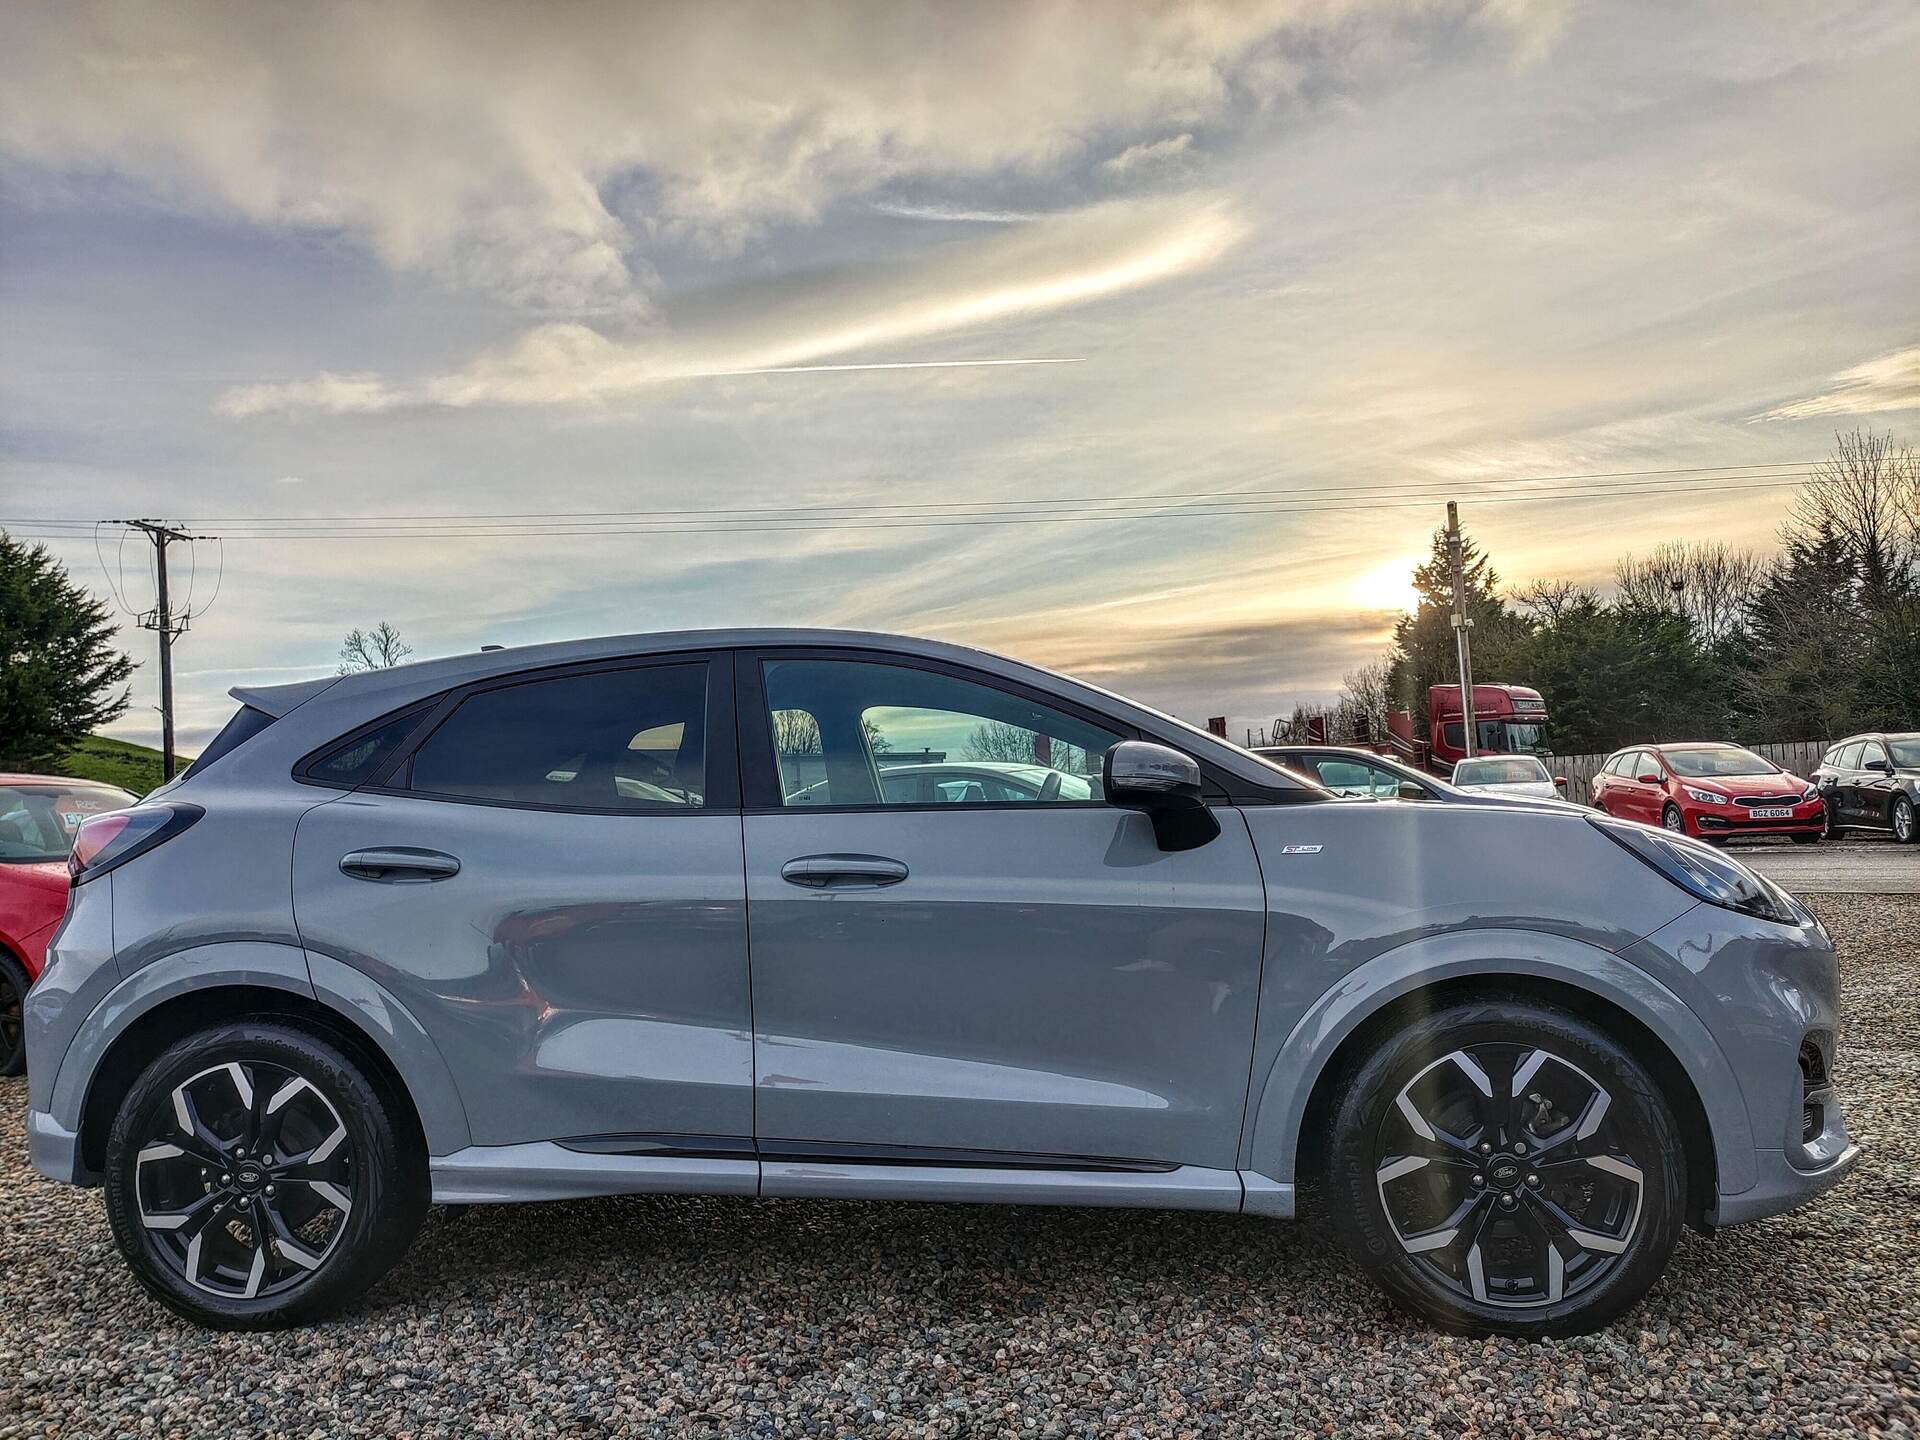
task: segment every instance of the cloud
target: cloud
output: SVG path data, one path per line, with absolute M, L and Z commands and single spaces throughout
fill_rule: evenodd
M 942 223 L 993 224 L 997 225 L 1025 223 L 1040 217 L 1033 212 L 891 202 L 880 202 L 872 206 L 876 212 L 896 218 Z
M 1920 407 L 1920 345 L 1887 354 L 1835 374 L 1824 391 L 1776 408 L 1756 418 L 1767 420 L 1796 419 L 1827 415 L 1858 415 Z
M 1155 178 L 1182 173 L 1191 168 L 1195 160 L 1192 133 L 1183 133 L 1173 137 L 1135 145 L 1101 163 L 1102 172 L 1117 180 Z
M 1523 37 L 1537 24 L 1523 0 L 1269 0 L 1170 7 L 1089 0 L 836 7 L 775 4 L 717 6 L 376 4 L 126 6 L 100 2 L 10 8 L 0 60 L 0 153 L 48 178 L 90 172 L 131 177 L 171 207 L 283 229 L 349 237 L 392 267 L 531 306 L 585 314 L 644 315 L 655 280 L 650 256 L 664 246 L 735 255 L 779 226 L 812 224 L 834 203 L 903 183 L 956 186 L 984 174 L 1045 178 L 1084 164 L 1090 152 L 1228 118 L 1241 103 L 1262 104 L 1277 58 L 1362 54 L 1364 34 L 1431 27 L 1436 13 L 1491 20 Z
M 1114 202 L 1054 216 L 985 242 L 949 249 L 904 273 L 884 272 L 834 296 L 829 305 L 811 296 L 782 310 L 759 310 L 746 324 L 680 336 L 657 329 L 638 342 L 621 341 L 579 323 L 547 323 L 475 359 L 462 370 L 415 384 L 389 383 L 374 375 L 320 375 L 310 379 L 235 387 L 216 401 L 218 412 L 236 418 L 274 412 L 377 413 L 405 406 L 574 405 L 615 401 L 672 381 L 819 368 L 824 360 L 961 332 L 1103 299 L 1212 265 L 1245 236 L 1247 225 L 1234 206 L 1215 197 L 1183 195 L 1147 201 Z M 940 365 L 1008 363 L 954 360 Z

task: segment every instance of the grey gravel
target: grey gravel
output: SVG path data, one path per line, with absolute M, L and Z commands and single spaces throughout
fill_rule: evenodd
M 1538 1345 L 1441 1337 L 1387 1309 L 1312 1229 L 1229 1217 L 843 1203 L 638 1198 L 433 1214 L 409 1258 L 353 1316 L 299 1333 L 219 1336 L 179 1324 L 136 1289 L 113 1248 L 97 1194 L 44 1183 L 26 1168 L 21 1140 L 24 1082 L 0 1083 L 0 1436 L 549 1435 L 1491 1436 L 1915 1434 L 1920 1419 L 1920 897 L 1812 897 L 1841 947 L 1850 1028 L 1840 1062 L 1853 1125 L 1868 1150 L 1861 1169 L 1819 1206 L 1710 1240 L 1689 1235 L 1651 1299 L 1624 1322 L 1588 1339 Z

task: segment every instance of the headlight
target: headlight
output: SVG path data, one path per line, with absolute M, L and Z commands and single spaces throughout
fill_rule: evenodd
M 1731 803 L 1729 797 L 1713 791 L 1701 789 L 1690 786 L 1683 786 L 1684 792 L 1698 803 L 1725 805 Z
M 1820 793 L 1818 787 L 1812 783 L 1807 783 L 1801 797 L 1802 801 L 1820 798 Z
M 1632 823 L 1589 816 L 1590 822 L 1622 847 L 1700 900 L 1777 923 L 1797 926 L 1808 922 L 1806 914 L 1785 892 L 1760 875 L 1709 846 L 1675 834 Z

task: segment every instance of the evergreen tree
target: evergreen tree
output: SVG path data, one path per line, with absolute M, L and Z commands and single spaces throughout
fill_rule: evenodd
M 44 546 L 23 544 L 0 531 L 0 769 L 31 770 L 50 768 L 83 738 L 125 713 L 129 694 L 120 688 L 132 673 L 132 662 L 113 648 L 114 627 L 106 605 L 72 582 Z

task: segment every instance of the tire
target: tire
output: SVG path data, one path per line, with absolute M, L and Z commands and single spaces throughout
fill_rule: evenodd
M 1687 1213 L 1686 1176 L 1674 1115 L 1647 1071 L 1613 1039 L 1571 1013 L 1525 1000 L 1489 1000 L 1455 1004 L 1407 1024 L 1358 1064 L 1331 1117 L 1325 1190 L 1331 1222 L 1354 1260 L 1389 1297 L 1444 1330 L 1541 1339 L 1592 1332 L 1636 1305 L 1664 1271 Z M 1507 1092 L 1516 1073 L 1522 1082 L 1516 1112 L 1506 1114 Z M 1410 1113 L 1433 1134 L 1420 1135 Z
M 1835 822 L 1831 804 L 1823 799 L 1822 804 L 1822 829 L 1820 833 L 1820 839 L 1825 840 L 1838 838 L 1842 828 Z
M 116 1241 L 140 1283 L 173 1312 L 212 1329 L 265 1330 L 299 1325 L 336 1312 L 362 1295 L 404 1255 L 425 1213 L 430 1192 L 413 1125 L 359 1064 L 329 1042 L 284 1024 L 240 1023 L 209 1029 L 170 1046 L 136 1079 L 117 1112 L 107 1145 L 104 1180 L 108 1215 Z
M 23 1074 L 26 1067 L 23 1012 L 25 999 L 30 983 L 24 966 L 10 954 L 0 949 L 0 1076 L 11 1077 Z
M 1667 803 L 1662 812 L 1662 824 L 1665 829 L 1674 833 L 1685 834 L 1684 820 L 1679 808 L 1671 803 Z
M 1819 843 L 1824 837 L 1824 833 L 1795 833 L 1790 837 L 1794 843 L 1800 845 L 1811 845 Z
M 1898 795 L 1889 813 L 1890 825 L 1895 838 L 1900 843 L 1912 844 L 1920 840 L 1920 816 L 1917 816 L 1913 801 L 1905 795 Z

